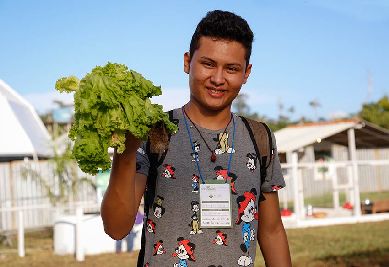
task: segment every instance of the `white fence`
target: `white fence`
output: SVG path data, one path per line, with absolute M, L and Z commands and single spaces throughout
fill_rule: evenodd
M 98 203 L 75 202 L 70 205 L 58 207 L 54 207 L 45 205 L 37 206 L 31 206 L 7 208 L 0 209 L 0 214 L 7 216 L 8 213 L 10 217 L 17 219 L 17 229 L 14 229 L 10 229 L 13 231 L 6 231 L 0 232 L 0 235 L 5 243 L 12 244 L 10 236 L 12 236 L 17 231 L 17 243 L 18 255 L 21 257 L 25 257 L 24 236 L 26 225 L 31 222 L 24 216 L 30 212 L 37 215 L 43 212 L 45 214 L 45 218 L 48 220 L 46 225 L 40 223 L 39 227 L 48 226 L 46 227 L 51 227 L 66 214 L 70 214 L 75 215 L 76 220 L 75 227 L 75 246 L 76 250 L 75 253 L 77 261 L 84 261 L 84 251 L 81 226 L 83 222 L 82 219 L 84 213 L 97 213 L 100 207 L 99 207 Z M 27 229 L 32 227 L 30 225 Z
M 17 208 L 23 210 L 24 224 L 25 228 L 38 228 L 52 225 L 53 219 L 53 205 L 48 195 L 48 187 L 50 188 L 53 198 L 61 193 L 60 181 L 59 177 L 55 177 L 52 163 L 48 161 L 31 162 L 21 161 L 11 161 L 13 162 L 0 163 L 0 232 L 16 230 L 17 226 L 17 212 L 13 209 Z M 86 183 L 77 185 L 77 195 L 73 196 L 70 191 L 71 184 L 65 193 L 69 195 L 69 200 L 66 205 L 70 209 L 75 206 L 73 202 L 78 202 L 97 203 L 97 197 L 95 189 Z M 29 169 L 38 172 L 41 179 L 36 179 L 24 170 Z M 94 177 L 89 177 L 89 179 L 94 179 Z M 62 206 L 61 209 L 66 208 Z
M 336 211 L 346 211 L 341 208 L 344 203 L 340 196 L 344 196 L 354 207 L 359 206 L 360 198 L 357 192 L 389 191 L 389 170 L 389 160 L 360 160 L 355 162 L 349 161 L 342 161 L 318 163 L 299 163 L 281 164 L 286 178 L 287 187 L 279 193 L 282 207 L 294 206 L 293 208 L 298 210 L 298 219 L 303 220 L 307 219 L 305 215 L 308 203 L 305 199 L 326 195 L 331 197 L 331 204 L 329 208 Z M 84 184 L 79 186 L 79 190 L 76 198 L 58 209 L 54 208 L 47 196 L 47 191 L 41 183 L 29 176 L 23 175 L 23 170 L 28 162 L 18 161 L 7 163 L 0 163 L 0 232 L 16 230 L 18 224 L 17 211 L 23 210 L 23 223 L 26 229 L 51 226 L 55 217 L 55 213 L 60 212 L 64 209 L 73 210 L 75 206 L 73 201 L 92 204 L 98 204 L 97 195 L 93 187 Z M 56 190 L 60 190 L 58 177 L 53 177 L 53 166 L 47 161 L 41 161 L 31 167 L 39 172 L 46 182 Z M 340 214 L 344 217 L 355 215 L 355 210 L 347 212 L 330 214 L 338 216 Z M 88 212 L 98 212 L 96 209 Z M 355 164 L 357 168 L 353 169 Z
M 389 192 L 389 173 L 382 173 L 378 176 L 375 176 L 376 170 L 385 169 L 389 167 L 389 160 L 370 160 L 325 162 L 319 163 L 297 163 L 297 154 L 290 164 L 281 164 L 286 180 L 286 189 L 281 190 L 279 194 L 282 208 L 292 208 L 294 212 L 290 219 L 286 218 L 289 227 L 295 227 L 342 223 L 351 223 L 367 221 L 384 220 L 389 220 L 389 213 L 383 214 L 361 214 L 361 209 L 363 198 L 361 201 L 360 193 L 365 192 Z M 324 207 L 319 204 L 313 208 L 307 200 L 312 201 L 315 199 L 323 201 Z M 321 214 L 320 219 L 312 217 L 312 209 L 316 210 L 317 215 Z M 379 190 L 372 191 L 377 188 L 372 185 L 379 185 Z M 343 206 L 347 201 L 348 207 Z M 340 199 L 342 195 L 345 199 Z
M 352 161 L 331 161 L 333 162 L 315 163 L 299 163 L 297 168 L 300 181 L 304 194 L 304 198 L 316 197 L 328 194 L 338 189 L 346 194 L 346 197 L 353 188 L 352 180 L 353 174 L 352 165 Z M 356 162 L 358 167 L 357 171 L 358 173 L 359 191 L 364 193 L 369 192 L 382 192 L 389 191 L 389 160 L 360 160 Z M 293 183 L 290 181 L 292 176 L 292 164 L 281 164 L 287 185 L 286 192 L 288 193 L 282 198 L 292 202 L 294 198 L 293 193 Z

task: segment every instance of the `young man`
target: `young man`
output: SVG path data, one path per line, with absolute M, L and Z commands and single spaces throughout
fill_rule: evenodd
M 233 13 L 217 10 L 208 13 L 199 23 L 191 40 L 190 52 L 184 54 L 184 70 L 189 76 L 190 100 L 186 105 L 173 111 L 173 118 L 177 123 L 179 131 L 171 136 L 168 149 L 163 162 L 159 165 L 154 188 L 147 179 L 152 166 L 145 145 L 131 135 L 126 139 L 126 151 L 122 154 L 115 154 L 111 173 L 110 182 L 103 201 L 101 212 L 106 232 L 114 239 L 122 239 L 132 227 L 141 198 L 147 189 L 153 197 L 145 212 L 143 243 L 137 266 L 173 266 L 178 267 L 191 266 L 253 266 L 256 253 L 256 241 L 259 244 L 267 266 L 292 266 L 286 235 L 280 216 L 277 190 L 285 185 L 282 175 L 279 161 L 276 151 L 272 165 L 268 169 L 266 180 L 261 186 L 259 164 L 251 138 L 241 118 L 231 112 L 231 104 L 250 75 L 251 69 L 250 58 L 253 34 L 245 20 Z

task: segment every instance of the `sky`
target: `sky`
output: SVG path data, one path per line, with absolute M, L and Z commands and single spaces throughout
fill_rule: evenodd
M 189 98 L 188 77 L 183 71 L 183 55 L 189 48 L 190 39 L 197 24 L 207 11 L 218 9 L 232 11 L 246 19 L 254 32 L 255 37 L 251 59 L 252 71 L 247 84 L 242 87 L 241 93 L 246 94 L 251 111 L 270 118 L 276 118 L 282 113 L 296 119 L 303 117 L 314 119 L 321 117 L 329 119 L 359 112 L 363 103 L 374 101 L 389 93 L 389 0 L 273 0 L 209 1 L 205 0 L 181 1 L 140 1 L 60 0 L 54 1 L 0 0 L 0 78 L 34 105 L 39 113 L 45 113 L 55 107 L 54 100 L 72 101 L 72 96 L 58 93 L 54 90 L 55 81 L 60 77 L 74 75 L 81 78 L 95 66 L 112 62 L 125 64 L 162 88 L 163 95 L 152 100 L 163 105 L 166 110 L 185 104 Z M 320 102 L 316 113 L 308 103 L 313 100 Z M 295 108 L 293 113 L 286 111 L 291 107 Z

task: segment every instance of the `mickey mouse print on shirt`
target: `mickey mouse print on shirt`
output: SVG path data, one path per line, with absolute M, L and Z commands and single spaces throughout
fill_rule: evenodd
M 147 225 L 147 231 L 150 233 L 156 234 L 155 233 L 156 224 L 150 219 L 147 219 L 146 223 Z
M 227 154 L 235 153 L 235 149 L 234 149 L 228 145 L 228 137 L 229 137 L 228 133 L 224 132 L 225 133 L 219 133 L 216 138 L 212 139 L 215 141 L 218 141 L 218 145 L 214 152 L 216 153 L 214 154 L 220 154 L 229 153 Z
M 188 261 L 186 260 L 192 261 L 196 261 L 195 257 L 194 252 L 196 246 L 187 239 L 182 238 L 184 237 L 180 237 L 177 239 L 178 243 L 178 247 L 176 247 L 175 251 L 172 255 L 173 257 L 177 257 L 179 260 L 179 262 L 174 264 L 174 267 L 188 267 Z
M 161 175 L 161 176 L 165 178 L 175 179 L 177 178 L 173 175 L 175 175 L 175 172 L 176 168 L 169 164 L 164 164 L 163 167 L 165 168 Z
M 245 156 L 247 157 L 246 165 L 248 169 L 252 172 L 254 172 L 257 167 L 257 155 L 254 153 L 249 153 Z
M 198 175 L 194 174 L 192 176 L 192 192 L 194 193 L 198 193 L 199 191 L 199 181 L 200 179 Z
M 255 188 L 251 188 L 250 192 L 245 191 L 243 195 L 238 196 L 237 200 L 238 208 L 238 217 L 236 221 L 237 226 L 243 222 L 242 227 L 242 237 L 243 243 L 239 246 L 244 254 L 238 260 L 238 266 L 249 266 L 252 262 L 252 258 L 247 254 L 251 244 L 251 241 L 255 241 L 255 231 L 251 224 L 254 220 L 258 220 L 258 215 L 257 211 L 256 200 L 257 192 Z
M 158 242 L 154 244 L 153 256 L 162 255 L 162 254 L 166 254 L 166 251 L 164 247 L 163 246 L 163 242 L 164 241 L 160 240 Z
M 164 198 L 158 195 L 157 196 L 153 204 L 153 213 L 156 218 L 160 219 L 165 212 L 165 208 L 162 206 L 164 199 Z
M 216 231 L 216 236 L 212 242 L 212 243 L 220 246 L 224 245 L 222 246 L 227 246 L 227 234 L 226 234 L 219 230 Z
M 273 192 L 275 192 L 283 188 L 283 186 L 279 185 L 272 185 L 271 187 Z
M 237 177 L 234 173 L 230 172 L 228 172 L 228 170 L 223 168 L 222 166 L 217 166 L 213 169 L 216 173 L 216 180 L 223 180 L 226 182 L 230 182 L 232 195 L 233 194 L 236 195 L 237 193 L 235 186 L 235 182 L 237 178 Z
M 191 222 L 189 225 L 191 228 L 190 234 L 192 235 L 196 234 L 200 234 L 204 232 L 200 229 L 199 215 L 198 217 L 199 207 L 199 202 L 197 201 L 192 201 L 191 204 L 191 209 L 193 213 L 191 217 Z
M 193 144 L 193 146 L 194 152 L 191 153 L 192 159 L 192 161 L 199 161 L 200 143 L 199 145 L 198 141 L 194 141 Z

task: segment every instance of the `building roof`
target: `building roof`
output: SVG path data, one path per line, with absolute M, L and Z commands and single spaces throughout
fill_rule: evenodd
M 355 139 L 357 148 L 378 148 L 389 147 L 389 131 L 367 122 L 360 119 L 350 119 L 346 120 L 342 120 L 326 122 L 320 122 L 292 125 L 275 132 L 277 142 L 278 152 L 283 153 L 294 151 L 309 145 L 325 140 L 332 143 L 341 145 L 348 146 L 348 139 L 347 130 L 353 128 L 355 129 Z
M 36 155 L 42 157 L 48 157 L 51 153 L 50 144 L 51 140 L 50 135 L 32 106 L 6 83 L 0 79 L 0 123 L 1 127 L 0 136 L 0 161 L 15 159 L 19 159 L 28 156 L 32 156 Z

